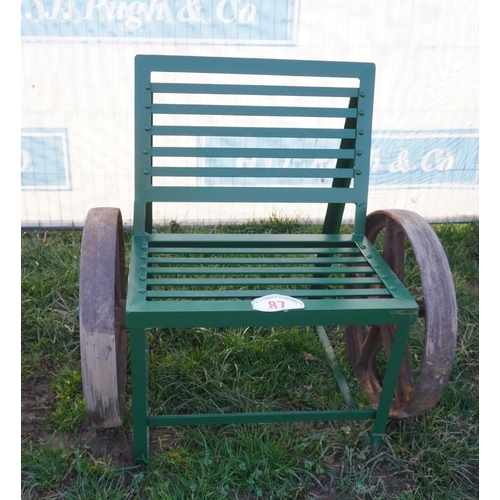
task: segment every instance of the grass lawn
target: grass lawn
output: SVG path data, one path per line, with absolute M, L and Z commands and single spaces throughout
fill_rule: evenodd
M 424 416 L 390 421 L 381 452 L 373 453 L 363 436 L 372 424 L 348 422 L 161 428 L 152 431 L 150 460 L 143 466 L 135 466 L 132 458 L 130 397 L 127 402 L 125 425 L 117 429 L 97 430 L 90 427 L 86 418 L 81 383 L 78 322 L 77 315 L 80 232 L 22 232 L 22 499 L 197 499 L 478 499 L 479 439 L 479 312 L 478 287 L 479 223 L 434 225 L 447 253 L 455 282 L 459 312 L 459 325 L 456 358 L 450 381 L 441 401 Z M 151 350 L 151 412 L 183 412 L 253 411 L 289 409 L 323 409 L 342 406 L 342 399 L 331 372 L 331 366 L 314 329 L 197 329 L 189 330 L 149 331 Z M 367 403 L 358 390 L 345 357 L 343 330 L 328 327 L 328 334 L 354 395 L 361 406 Z M 273 219 L 229 228 L 240 231 L 297 231 L 300 223 Z M 412 332 L 416 358 L 422 331 Z M 173 224 L 167 230 L 196 231 Z M 409 276 L 415 275 L 415 263 L 409 262 Z M 313 232 L 320 230 L 311 224 L 306 230 Z M 228 231 L 227 225 L 213 231 Z

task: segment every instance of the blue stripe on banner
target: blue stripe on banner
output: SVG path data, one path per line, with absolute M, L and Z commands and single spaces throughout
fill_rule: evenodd
M 67 134 L 67 129 L 28 129 L 21 132 L 21 184 L 22 190 L 71 190 L 71 184 Z
M 222 40 L 238 43 L 257 44 L 273 43 L 282 44 L 293 44 L 297 28 L 298 0 L 95 0 L 21 0 L 21 34 L 24 40 L 69 37 L 79 39 L 140 39 L 146 41 L 182 40 L 212 43 Z
M 436 130 L 434 131 L 374 131 L 372 140 L 370 185 L 374 187 L 394 188 L 415 187 L 479 187 L 478 173 L 479 135 L 478 130 Z M 207 137 L 201 142 L 204 147 L 289 148 L 338 148 L 339 140 L 329 139 L 298 139 L 248 138 L 227 138 Z M 245 167 L 322 168 L 335 166 L 335 160 L 315 159 L 292 159 L 239 158 L 235 160 L 226 158 L 207 158 L 202 160 L 201 166 L 212 167 Z M 286 185 L 325 185 L 325 179 L 313 179 L 305 181 L 299 179 L 281 180 L 263 179 L 258 183 Z M 243 185 L 244 180 L 232 179 L 220 179 L 217 185 Z M 206 178 L 201 182 L 205 185 L 210 185 L 216 181 Z
M 400 188 L 404 186 L 439 187 L 451 186 L 474 187 L 478 186 L 479 182 L 478 176 L 479 134 L 478 130 L 436 130 L 432 131 L 374 131 L 372 140 L 370 184 L 374 186 L 394 186 Z

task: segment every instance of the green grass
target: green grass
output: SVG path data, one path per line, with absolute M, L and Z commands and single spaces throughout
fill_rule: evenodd
M 373 453 L 361 436 L 372 424 L 347 422 L 162 428 L 152 430 L 152 454 L 146 466 L 134 466 L 132 458 L 130 397 L 127 401 L 125 425 L 120 429 L 93 430 L 86 420 L 81 387 L 78 328 L 78 273 L 81 232 L 22 232 L 22 498 L 31 499 L 272 499 L 340 498 L 345 499 L 474 499 L 478 497 L 479 346 L 478 317 L 478 223 L 434 225 L 448 255 L 456 288 L 459 311 L 459 327 L 456 357 L 449 384 L 438 405 L 422 417 L 390 421 L 381 453 Z M 343 404 L 332 377 L 329 362 L 313 329 L 269 329 L 200 330 L 150 331 L 151 359 L 151 404 L 153 413 L 162 413 L 166 406 L 175 413 L 296 409 L 322 409 Z M 210 229 L 214 231 L 262 232 L 295 232 L 305 230 L 299 221 L 278 218 Z M 334 329 L 328 334 L 354 395 L 362 406 L 367 402 L 357 390 L 346 360 L 342 329 Z M 200 231 L 172 224 L 165 231 Z M 412 346 L 418 352 L 421 332 L 413 334 Z M 415 276 L 414 263 L 410 262 L 408 273 Z M 319 231 L 318 226 L 308 225 L 306 231 Z

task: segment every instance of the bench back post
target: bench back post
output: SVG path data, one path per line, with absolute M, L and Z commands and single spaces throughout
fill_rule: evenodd
M 339 232 L 344 212 L 345 204 L 330 203 L 328 204 L 323 225 L 323 234 L 338 234 Z M 340 159 L 337 163 L 336 168 L 354 168 L 354 159 Z M 349 187 L 350 179 L 342 179 L 334 178 L 332 184 L 332 188 L 339 187 Z M 355 139 L 342 139 L 340 147 L 342 149 L 355 149 Z M 356 120 L 351 118 L 346 120 L 345 128 L 356 128 Z M 358 108 L 358 97 L 350 98 L 349 105 L 350 108 Z

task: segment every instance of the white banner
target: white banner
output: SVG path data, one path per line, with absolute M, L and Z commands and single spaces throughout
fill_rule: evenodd
M 90 207 L 119 206 L 127 224 L 132 219 L 133 185 L 133 67 L 135 54 L 161 54 L 360 61 L 374 62 L 377 67 L 369 211 L 382 208 L 404 208 L 414 210 L 429 220 L 467 220 L 478 217 L 478 2 L 467 0 L 386 1 L 382 4 L 369 0 L 21 0 L 22 64 L 21 163 L 22 225 L 26 227 L 62 227 L 81 226 Z M 157 222 L 215 222 L 227 219 L 227 206 L 186 207 L 177 205 L 172 207 L 154 207 Z M 285 207 L 258 207 L 274 213 L 316 219 L 323 218 L 325 207 L 304 206 L 290 210 Z M 265 211 L 249 212 L 249 206 L 231 208 L 231 218 L 244 219 L 266 215 Z M 250 166 L 259 160 L 245 159 Z M 346 220 L 353 214 L 347 209 Z

